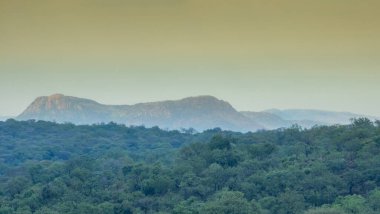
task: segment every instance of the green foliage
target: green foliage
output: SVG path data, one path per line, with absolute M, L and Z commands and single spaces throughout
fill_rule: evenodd
M 376 189 L 377 190 L 373 190 L 370 194 L 368 198 L 368 202 L 370 206 L 374 211 L 379 212 L 380 212 L 380 190 Z
M 366 119 L 355 119 L 350 126 L 322 126 L 304 130 L 297 126 L 287 129 L 242 134 L 214 129 L 199 133 L 192 131 L 164 131 L 157 128 L 129 127 L 112 123 L 88 126 L 75 126 L 71 124 L 58 124 L 40 121 L 29 121 L 21 122 L 10 120 L 0 123 L 0 214 L 17 213 L 121 213 L 125 214 L 140 213 L 164 213 L 187 214 L 219 213 L 294 214 L 302 213 L 311 214 L 374 214 L 380 212 L 380 129 L 378 121 L 374 123 Z
M 321 208 L 317 208 L 311 209 L 305 212 L 305 214 L 345 214 L 345 213 L 342 209 L 338 208 L 324 207 L 319 207 Z
M 336 201 L 333 205 L 333 207 L 340 208 L 348 214 L 361 214 L 370 213 L 371 211 L 369 207 L 368 207 L 366 203 L 367 203 L 365 198 L 359 195 L 349 195 L 347 196 L 342 196 L 338 197 Z
M 211 197 L 211 199 L 206 202 L 201 208 L 201 212 L 199 213 L 218 214 L 248 214 L 253 212 L 253 208 L 249 202 L 244 198 L 244 194 L 240 192 L 236 191 L 229 191 L 226 190 L 215 193 L 215 195 Z

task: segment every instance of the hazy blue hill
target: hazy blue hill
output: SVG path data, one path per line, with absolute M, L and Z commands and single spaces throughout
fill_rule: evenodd
M 284 127 L 288 127 L 292 125 L 292 121 L 285 120 L 279 116 L 276 115 L 271 113 L 265 112 L 258 112 L 244 111 L 240 113 L 244 114 L 243 115 L 253 120 L 262 125 L 267 129 L 275 129 Z
M 310 128 L 316 125 L 326 125 L 330 124 L 323 121 L 304 119 L 295 120 L 285 119 L 278 115 L 277 114 L 271 113 L 265 111 L 261 112 L 256 112 L 244 111 L 240 113 L 262 125 L 268 130 L 272 129 L 285 128 L 291 127 L 293 125 L 298 125 L 305 128 Z
M 322 125 L 341 124 L 349 124 L 352 118 L 357 118 L 366 117 L 370 119 L 375 120 L 376 118 L 371 116 L 365 115 L 356 114 L 348 112 L 343 112 L 325 111 L 319 110 L 297 109 L 293 109 L 283 110 L 275 109 L 272 109 L 264 111 L 278 116 L 285 120 L 296 121 L 303 121 L 311 124 L 314 123 Z

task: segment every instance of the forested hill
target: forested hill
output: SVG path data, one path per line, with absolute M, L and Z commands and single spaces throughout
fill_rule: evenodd
M 295 214 L 301 213 L 314 214 L 341 214 L 345 213 L 370 214 L 380 213 L 380 122 L 373 123 L 366 119 L 356 119 L 351 125 L 339 126 L 322 126 L 304 130 L 296 126 L 286 129 L 243 134 L 234 132 L 223 132 L 219 128 L 195 134 L 191 130 L 177 131 L 164 131 L 157 128 L 129 127 L 112 123 L 103 125 L 79 126 L 39 121 L 29 121 L 19 122 L 12 120 L 0 123 L 0 213 L 126 213 L 168 213 L 183 214 L 187 213 L 236 214 L 254 213 Z

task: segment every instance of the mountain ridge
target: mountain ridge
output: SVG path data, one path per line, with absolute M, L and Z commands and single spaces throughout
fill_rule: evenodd
M 188 97 L 177 100 L 168 100 L 153 102 L 139 103 L 131 105 L 112 105 L 102 104 L 90 99 L 81 98 L 59 94 L 55 94 L 48 96 L 42 96 L 38 97 L 18 116 L 14 119 L 21 120 L 27 120 L 32 119 L 39 120 L 54 121 L 60 123 L 68 122 L 76 124 L 88 124 L 114 122 L 123 124 L 136 126 L 143 125 L 147 127 L 159 126 L 164 129 L 184 129 L 192 128 L 201 131 L 218 127 L 226 130 L 247 132 L 248 131 L 256 131 L 262 129 L 272 129 L 285 128 L 297 124 L 305 128 L 309 128 L 315 125 L 322 125 L 345 124 L 350 123 L 350 118 L 364 117 L 366 116 L 347 112 L 338 112 L 317 110 L 297 109 L 287 109 L 285 110 L 273 109 L 257 112 L 251 111 L 238 111 L 228 102 L 209 95 L 205 95 Z M 369 116 L 373 120 L 378 118 Z
M 332 111 L 313 109 L 282 109 L 284 110 L 276 109 L 270 109 L 263 111 L 269 113 L 274 114 L 286 120 L 298 121 L 306 118 L 310 121 L 318 121 L 323 123 L 327 125 L 342 124 L 346 124 L 350 123 L 352 118 L 365 117 L 374 120 L 379 119 L 373 116 L 353 113 L 344 111 Z
M 50 96 L 44 96 L 36 98 L 16 119 L 23 120 L 32 119 L 62 122 L 71 122 L 77 124 L 83 124 L 107 122 L 111 121 L 128 125 L 144 125 L 148 127 L 155 126 L 171 129 L 192 128 L 196 127 L 198 131 L 218 127 L 231 130 L 240 131 L 249 131 L 265 128 L 242 115 L 227 102 L 208 95 L 189 97 L 178 100 L 172 100 L 144 103 L 140 103 L 132 105 L 109 105 L 101 104 L 92 100 L 62 95 L 63 94 L 54 94 Z

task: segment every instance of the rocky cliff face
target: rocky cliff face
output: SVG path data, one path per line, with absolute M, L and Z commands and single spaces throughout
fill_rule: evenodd
M 100 122 L 109 118 L 110 113 L 106 106 L 103 105 L 91 100 L 67 96 L 60 94 L 55 94 L 50 96 L 45 96 L 36 98 L 27 108 L 23 113 L 16 118 L 22 120 L 31 119 L 51 121 L 62 122 L 71 122 L 79 124 L 84 124 Z

